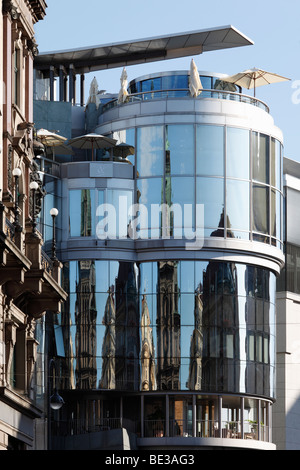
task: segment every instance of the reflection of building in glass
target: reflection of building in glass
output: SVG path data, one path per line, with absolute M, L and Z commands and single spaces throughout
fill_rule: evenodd
M 139 365 L 138 361 L 139 355 L 139 319 L 137 291 L 135 267 L 133 263 L 126 263 L 120 262 L 119 267 L 118 274 L 115 281 L 116 311 L 116 383 L 118 389 L 133 390 L 138 390 L 139 384 Z
M 121 104 L 110 95 L 103 94 L 98 109 L 90 102 L 86 108 L 76 108 L 77 133 L 87 125 L 99 134 L 117 137 L 118 143 L 131 144 L 130 163 L 114 154 L 115 149 L 94 161 L 75 155 L 67 160 L 56 157 L 59 168 L 60 196 L 69 200 L 69 205 L 62 208 L 60 252 L 63 262 L 71 266 L 68 285 L 70 318 L 73 314 L 73 297 L 77 295 L 76 312 L 77 323 L 69 320 L 63 325 L 65 337 L 72 337 L 76 325 L 76 348 L 74 356 L 76 386 L 68 391 L 72 404 L 64 409 L 64 418 L 83 425 L 68 434 L 68 438 L 79 433 L 86 446 L 82 429 L 97 433 L 99 445 L 117 428 L 120 432 L 117 445 L 124 446 L 121 435 L 127 434 L 131 448 L 146 449 L 163 447 L 174 450 L 184 445 L 190 448 L 233 447 L 270 449 L 274 447 L 272 440 L 272 410 L 275 399 L 275 283 L 283 263 L 283 224 L 282 132 L 275 126 L 266 104 L 243 94 L 240 88 L 220 84 L 224 75 L 200 73 L 203 90 L 197 99 L 189 95 L 189 74 L 186 70 L 151 74 L 129 82 L 128 102 Z M 110 236 L 97 238 L 98 216 L 95 211 L 100 203 L 117 201 L 126 194 L 142 209 L 147 209 L 147 219 L 131 217 L 131 226 L 137 225 L 137 237 L 133 240 L 124 233 L 119 238 Z M 196 204 L 204 206 L 203 244 L 190 249 L 187 245 L 196 229 Z M 174 213 L 151 218 L 153 206 L 160 208 L 163 204 L 181 209 L 181 219 Z M 127 220 L 125 210 L 116 209 L 117 224 Z M 89 331 L 90 346 L 82 350 L 80 335 L 85 340 Z M 60 431 L 56 443 L 62 446 L 69 446 Z M 85 267 L 80 274 L 73 271 L 77 262 Z M 39 102 L 37 106 L 62 106 L 60 101 L 56 104 Z M 68 348 L 62 363 L 71 363 Z M 50 189 L 51 175 L 45 175 L 46 187 Z M 89 306 L 79 306 L 79 293 Z M 89 294 L 84 297 L 83 286 L 89 284 Z M 67 128 L 71 135 L 76 129 Z
M 190 360 L 189 377 L 187 387 L 192 390 L 202 390 L 202 368 L 203 346 L 203 295 L 202 290 L 200 284 L 196 290 L 195 295 L 194 318 L 194 330 L 191 338 L 190 351 Z
M 115 367 L 116 345 L 116 314 L 115 310 L 113 288 L 109 292 L 106 304 L 105 309 L 103 320 L 103 324 L 105 325 L 105 331 L 102 346 L 102 359 L 103 363 L 102 368 L 102 375 L 100 383 L 98 388 L 109 389 L 115 389 L 116 382 L 115 377 Z
M 181 355 L 180 350 L 180 323 L 179 300 L 179 294 L 177 272 L 177 263 L 172 261 L 158 263 L 158 281 L 157 304 L 157 374 L 158 388 L 164 390 L 178 390 L 180 387 L 179 383 L 180 365 L 180 359 Z
M 97 370 L 96 365 L 96 328 L 97 312 L 95 298 L 95 270 L 94 261 L 79 261 L 79 270 L 80 274 L 76 288 L 76 308 L 75 312 L 76 326 L 76 354 L 77 358 L 76 367 L 76 387 L 82 389 L 92 389 L 96 387 Z
M 90 236 L 91 234 L 92 229 L 91 204 L 91 200 L 90 191 L 88 190 L 82 190 L 81 195 L 81 228 L 80 232 L 81 236 Z
M 141 386 L 143 391 L 156 390 L 156 377 L 155 354 L 155 347 L 153 341 L 153 337 L 150 317 L 149 312 L 146 295 L 143 295 L 142 301 L 141 324 L 141 381 L 142 385 Z

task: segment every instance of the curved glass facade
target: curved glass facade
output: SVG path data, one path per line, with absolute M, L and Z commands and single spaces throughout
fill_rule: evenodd
M 282 168 L 282 145 L 278 140 L 267 135 L 236 127 L 195 124 L 171 124 L 137 127 L 135 139 L 131 128 L 131 142 L 135 141 L 135 155 L 130 157 L 135 165 L 136 193 L 124 190 L 70 190 L 70 236 L 97 236 L 96 227 L 102 219 L 96 216 L 96 209 L 100 203 L 112 203 L 116 211 L 116 219 L 119 220 L 119 213 L 125 211 L 119 207 L 119 199 L 122 195 L 127 198 L 127 211 L 132 203 L 138 203 L 146 208 L 147 219 L 138 226 L 137 237 L 150 238 L 149 228 L 151 228 L 151 238 L 161 237 L 162 232 L 178 238 L 184 237 L 186 229 L 195 231 L 195 204 L 204 204 L 204 236 L 232 238 L 257 241 L 282 248 L 282 208 L 283 200 L 281 172 Z M 161 218 L 155 220 L 151 217 L 154 205 L 174 207 L 178 206 L 180 211 L 167 219 Z M 126 237 L 126 224 L 125 229 L 114 231 L 119 236 Z M 192 213 L 183 219 L 189 205 Z M 118 131 L 119 135 L 126 134 L 125 131 Z M 130 222 L 129 214 L 126 223 Z
M 63 333 L 65 357 L 62 361 L 61 378 L 65 389 L 148 391 L 192 391 L 220 393 L 243 393 L 274 397 L 275 337 L 275 274 L 263 268 L 237 263 L 190 261 L 162 261 L 137 264 L 128 262 L 89 260 L 65 262 L 63 287 L 69 294 L 62 313 L 60 327 Z

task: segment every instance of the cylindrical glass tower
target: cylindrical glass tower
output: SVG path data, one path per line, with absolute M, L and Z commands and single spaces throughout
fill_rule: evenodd
M 61 237 L 59 241 L 60 258 L 64 264 L 64 288 L 69 294 L 57 326 L 63 334 L 64 356 L 60 360 L 60 382 L 67 398 L 66 418 L 70 429 L 63 429 L 69 436 L 83 429 L 106 430 L 121 427 L 134 434 L 137 448 L 219 447 L 272 448 L 271 409 L 275 396 L 275 281 L 283 263 L 282 244 L 282 133 L 275 125 L 266 105 L 223 81 L 222 75 L 200 74 L 203 90 L 197 98 L 191 98 L 188 89 L 188 72 L 169 72 L 142 77 L 130 83 L 128 100 L 123 104 L 114 101 L 100 107 L 96 132 L 115 138 L 118 142 L 130 146 L 126 158 L 114 156 L 115 150 L 98 153 L 95 161 L 85 161 L 62 164 L 57 194 L 61 200 Z

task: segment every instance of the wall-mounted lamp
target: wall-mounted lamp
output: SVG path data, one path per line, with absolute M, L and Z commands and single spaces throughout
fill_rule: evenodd
M 12 173 L 15 179 L 15 200 L 14 211 L 15 219 L 14 224 L 17 231 L 21 231 L 22 229 L 19 222 L 19 206 L 18 202 L 19 192 L 19 177 L 21 176 L 21 172 L 20 168 L 17 168 L 17 167 L 13 169 Z
M 50 359 L 49 363 L 48 372 L 48 429 L 48 450 L 52 449 L 51 448 L 51 409 L 55 410 L 59 410 L 65 403 L 62 397 L 58 393 L 56 386 L 56 367 L 54 359 Z M 49 397 L 51 389 L 54 393 Z
M 54 208 L 53 207 L 50 211 L 50 215 L 52 216 L 52 222 L 53 220 L 52 227 L 53 231 L 52 238 L 52 258 L 53 260 L 57 260 L 56 253 L 56 242 L 55 223 L 55 219 L 57 216 L 59 212 L 58 209 Z
M 29 186 L 31 191 L 32 191 L 32 220 L 33 232 L 35 235 L 36 231 L 36 195 L 35 193 L 39 186 L 37 182 L 36 181 L 32 181 Z

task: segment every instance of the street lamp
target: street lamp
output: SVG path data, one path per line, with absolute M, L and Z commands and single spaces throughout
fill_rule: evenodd
M 56 253 L 56 246 L 55 229 L 55 218 L 57 217 L 58 213 L 58 209 L 54 208 L 53 207 L 50 211 L 50 216 L 51 214 L 53 222 L 52 227 L 53 227 L 52 242 L 52 258 L 53 260 L 57 260 Z
M 21 176 L 21 172 L 20 168 L 16 167 L 17 168 L 14 168 L 12 173 L 15 179 L 15 202 L 14 209 L 15 219 L 14 224 L 17 231 L 21 231 L 22 229 L 19 222 L 19 207 L 18 202 L 19 182 L 19 177 Z
M 37 182 L 36 181 L 32 181 L 29 186 L 32 191 L 32 220 L 33 232 L 35 235 L 36 231 L 36 196 L 35 192 L 38 188 L 39 186 Z

